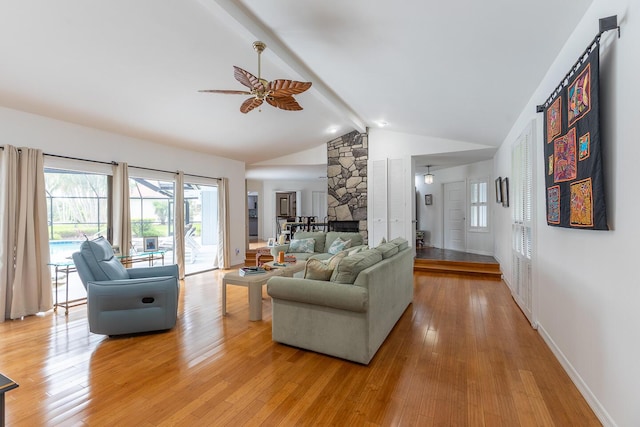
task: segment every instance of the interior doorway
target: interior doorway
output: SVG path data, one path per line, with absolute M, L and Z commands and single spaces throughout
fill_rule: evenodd
M 259 214 L 258 205 L 258 196 L 257 192 L 248 192 L 247 201 L 247 206 L 248 212 L 247 211 L 248 222 L 248 233 L 250 240 L 256 240 L 259 234 L 258 229 Z
M 291 191 L 289 192 L 276 192 L 276 199 L 275 203 L 276 211 L 276 218 L 295 218 L 297 215 L 297 196 L 295 191 Z

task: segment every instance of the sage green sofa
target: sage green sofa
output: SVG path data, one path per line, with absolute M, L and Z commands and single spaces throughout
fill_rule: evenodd
M 357 232 L 309 232 L 299 231 L 294 234 L 293 240 L 314 239 L 314 247 L 313 252 L 300 252 L 290 251 L 291 243 L 281 245 L 277 245 L 271 248 L 271 254 L 276 260 L 280 251 L 284 251 L 288 255 L 295 256 L 297 260 L 306 260 L 311 257 L 323 259 L 329 258 L 332 254 L 327 253 L 329 249 L 336 239 L 340 238 L 345 241 L 350 239 L 350 248 L 363 245 L 363 239 L 361 234 Z
M 267 283 L 267 291 L 272 299 L 272 339 L 277 342 L 365 364 L 369 363 L 413 298 L 413 252 L 405 239 L 396 239 L 373 249 L 367 249 L 342 259 L 336 267 L 329 281 L 274 276 Z

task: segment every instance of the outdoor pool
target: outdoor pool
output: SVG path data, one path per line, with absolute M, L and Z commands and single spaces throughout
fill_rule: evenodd
M 65 261 L 69 261 L 73 253 L 78 251 L 81 244 L 83 240 L 66 241 L 60 240 L 54 241 L 49 241 L 50 253 L 50 262 L 53 263 Z

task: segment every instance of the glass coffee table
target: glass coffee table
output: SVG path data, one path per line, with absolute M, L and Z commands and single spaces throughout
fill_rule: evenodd
M 18 384 L 9 378 L 1 374 L 0 375 L 0 426 L 5 427 L 5 393 L 9 391 L 18 387 Z

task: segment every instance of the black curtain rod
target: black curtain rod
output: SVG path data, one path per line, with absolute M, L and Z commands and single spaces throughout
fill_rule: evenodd
M 109 162 L 87 159 L 46 153 L 43 153 L 43 155 L 51 157 L 80 161 L 102 164 L 109 165 L 118 165 L 118 162 L 113 161 Z M 164 170 L 145 167 L 130 165 L 128 167 L 145 170 L 164 173 L 175 174 L 177 171 L 168 171 Z M 208 179 L 220 180 L 222 178 L 190 174 L 185 173 L 184 176 Z M 1 149 L 4 150 L 4 146 L 0 146 Z
M 588 57 L 595 45 L 598 45 L 604 32 L 615 29 L 618 29 L 618 37 L 620 37 L 620 28 L 617 24 L 617 15 L 599 19 L 599 32 L 581 55 L 555 89 L 543 104 L 536 106 L 536 112 L 538 113 L 542 112 L 547 108 L 548 108 L 552 101 L 566 86 L 570 78 L 580 67 Z
M 109 165 L 117 165 L 117 162 L 109 162 L 93 160 L 85 159 L 74 157 L 60 155 L 45 153 L 42 154 L 49 157 L 52 157 L 65 159 L 81 161 L 95 163 Z
M 169 171 L 151 168 L 138 166 L 129 165 L 129 167 L 145 170 L 157 172 L 170 173 L 174 174 L 177 172 L 173 171 Z M 194 177 L 208 179 L 220 180 L 222 178 L 216 177 L 211 177 L 199 175 L 190 174 L 184 173 L 184 176 Z

